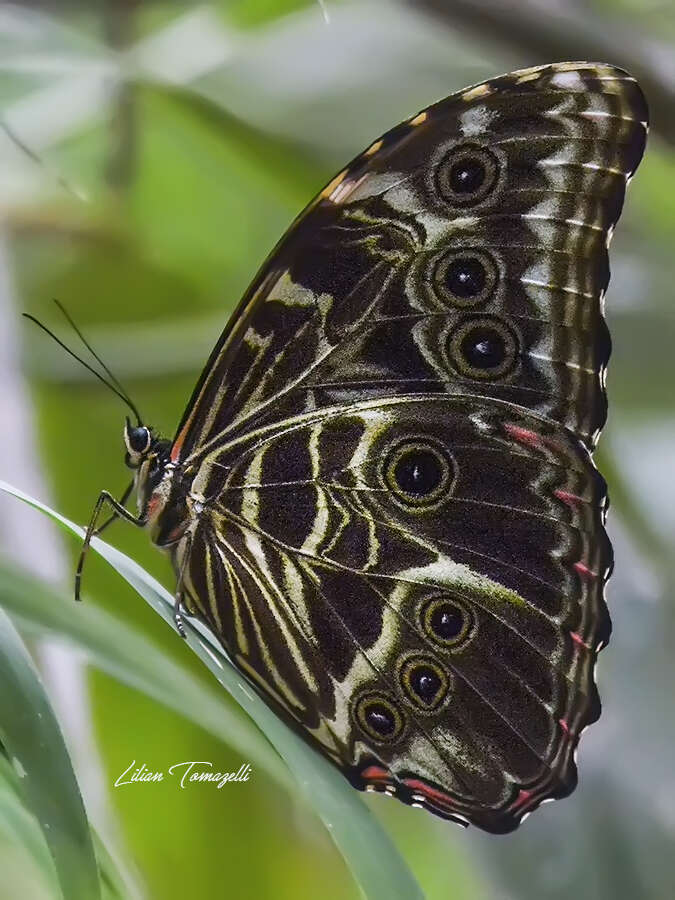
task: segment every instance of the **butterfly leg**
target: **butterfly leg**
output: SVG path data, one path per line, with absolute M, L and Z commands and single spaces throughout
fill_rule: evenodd
M 184 575 L 191 548 L 192 539 L 192 535 L 188 532 L 186 536 L 186 546 L 181 559 L 174 598 L 174 609 L 173 616 L 175 625 L 178 632 L 182 638 L 186 639 L 186 635 L 181 608 L 184 594 L 183 589 Z
M 119 516 L 117 512 L 114 512 L 101 526 L 97 527 L 93 533 L 94 536 L 98 536 L 112 524 Z M 132 492 L 134 485 L 133 479 L 128 485 L 124 491 L 118 502 L 120 506 L 124 506 Z
M 93 536 L 97 533 L 97 523 L 104 505 L 108 504 L 114 511 L 114 518 L 120 517 L 140 527 L 146 525 L 146 519 L 142 517 L 136 517 L 131 513 L 107 491 L 102 491 L 96 503 L 87 529 L 79 558 L 75 576 L 75 600 L 80 601 L 82 573 L 86 556 Z

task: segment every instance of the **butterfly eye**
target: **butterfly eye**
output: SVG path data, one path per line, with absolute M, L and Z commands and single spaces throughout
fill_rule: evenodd
M 514 368 L 518 358 L 518 340 L 513 331 L 496 316 L 481 316 L 461 323 L 451 334 L 448 347 L 450 360 L 460 374 L 470 378 L 485 380 L 495 380 L 509 374 Z
M 422 609 L 421 620 L 422 627 L 426 635 L 436 643 L 448 648 L 456 648 L 466 643 L 471 637 L 475 630 L 475 620 L 469 608 L 457 602 L 454 598 L 436 597 L 426 603 Z
M 464 144 L 452 148 L 441 160 L 436 170 L 436 188 L 442 198 L 453 205 L 472 206 L 487 198 L 496 186 L 499 178 L 500 166 L 496 155 L 482 147 L 472 144 Z
M 448 679 L 446 674 L 431 657 L 418 655 L 406 659 L 400 670 L 400 680 L 402 688 L 407 698 L 419 709 L 425 712 L 435 711 L 441 706 L 448 693 Z
M 488 254 L 477 251 L 445 254 L 436 262 L 432 277 L 435 292 L 440 299 L 462 307 L 475 307 L 489 298 L 494 292 L 498 281 L 499 275 L 496 263 Z
M 389 698 L 382 694 L 373 693 L 360 697 L 355 706 L 356 720 L 363 731 L 375 741 L 389 743 L 399 739 L 405 727 L 405 721 L 402 714 Z
M 451 457 L 443 447 L 421 440 L 403 442 L 392 449 L 385 459 L 384 470 L 384 482 L 398 500 L 408 507 L 427 507 L 435 504 L 449 494 L 454 474 L 454 465 Z
M 142 454 L 146 452 L 149 448 L 152 440 L 150 430 L 145 426 L 140 425 L 136 427 L 130 426 L 127 419 L 127 425 L 124 432 L 125 442 L 130 453 Z

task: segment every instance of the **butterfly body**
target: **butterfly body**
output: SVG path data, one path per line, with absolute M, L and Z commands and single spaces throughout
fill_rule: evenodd
M 184 607 L 210 625 L 237 666 L 269 702 L 359 787 L 384 791 L 443 816 L 499 833 L 511 830 L 544 799 L 567 795 L 577 782 L 574 755 L 580 733 L 601 711 L 593 676 L 595 658 L 611 632 L 603 593 L 613 560 L 605 530 L 606 488 L 590 457 L 607 412 L 603 379 L 611 347 L 602 309 L 608 280 L 607 245 L 644 147 L 647 115 L 643 96 L 632 77 L 608 65 L 567 62 L 505 75 L 441 101 L 380 138 L 332 181 L 297 220 L 268 259 L 214 349 L 172 442 L 160 442 L 142 425 L 124 430 L 139 497 L 139 519 L 172 555 Z

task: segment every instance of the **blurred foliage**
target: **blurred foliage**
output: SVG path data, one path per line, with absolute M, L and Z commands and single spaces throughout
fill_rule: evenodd
M 93 608 L 74 626 L 49 591 L 7 569 L 0 581 L 0 602 L 33 632 L 43 633 L 83 651 L 88 661 L 177 711 L 243 751 L 242 762 L 230 766 L 229 772 L 240 772 L 245 760 L 250 771 L 262 769 L 316 812 L 342 854 L 364 896 L 372 900 L 421 900 L 421 890 L 388 836 L 338 771 L 304 742 L 245 683 L 211 631 L 189 618 L 184 623 L 185 643 L 251 718 L 243 720 L 221 706 L 214 718 L 214 692 L 199 684 L 152 646 L 117 621 Z M 18 637 L 5 613 L 0 610 L 0 660 L 5 670 L 0 672 L 0 718 L 5 746 L 25 777 L 26 793 L 55 859 L 65 898 L 95 900 L 92 888 L 81 890 L 96 877 L 93 853 L 78 789 L 54 719 Z M 174 630 L 174 596 L 129 557 L 95 537 L 91 545 Z M 84 530 L 36 500 L 0 481 L 0 490 L 13 495 L 46 514 L 82 541 Z M 119 787 L 136 780 L 128 774 L 149 768 L 134 760 L 125 771 Z M 169 770 L 160 777 L 182 789 L 195 789 Z M 221 769 L 203 761 L 200 766 Z M 281 768 L 279 757 L 286 763 L 288 770 Z M 253 722 L 269 742 L 263 741 Z M 174 683 L 170 694 L 165 686 Z M 237 785 L 229 790 L 245 790 Z
M 514 15 L 495 20 L 492 3 L 439 3 L 310 3 L 293 0 L 220 0 L 209 5 L 183 2 L 46 2 L 0 6 L 0 106 L 13 129 L 43 160 L 38 165 L 10 145 L 1 145 L 0 200 L 11 257 L 16 305 L 53 324 L 52 296 L 61 300 L 125 384 L 149 421 L 170 436 L 210 347 L 255 271 L 290 221 L 338 167 L 389 126 L 443 95 L 506 69 L 539 62 L 544 47 L 558 58 L 587 56 L 599 23 L 612 47 L 611 62 L 631 68 L 646 46 L 664 51 L 662 71 L 655 51 L 649 71 L 662 115 L 672 88 L 673 6 L 613 0 L 579 3 L 513 4 Z M 672 748 L 675 738 L 672 580 L 674 482 L 668 463 L 675 437 L 673 271 L 675 158 L 667 127 L 654 133 L 615 239 L 607 311 L 615 348 L 609 375 L 611 421 L 601 445 L 614 505 L 610 523 L 618 564 L 608 592 L 616 631 L 599 669 L 604 716 L 581 743 L 581 786 L 569 800 L 546 807 L 514 835 L 502 839 L 459 829 L 378 797 L 368 803 L 389 830 L 430 898 L 665 898 L 675 894 L 675 861 L 667 851 L 675 829 Z M 180 791 L 168 784 L 108 791 L 130 857 L 150 898 L 206 897 L 223 892 L 238 898 L 355 898 L 357 890 L 334 846 L 310 815 L 260 769 L 243 791 Z M 56 508 L 84 522 L 101 487 L 120 494 L 126 480 L 120 434 L 124 411 L 116 398 L 32 332 L 25 335 L 25 359 L 42 462 Z M 183 759 L 212 760 L 224 769 L 240 761 L 241 751 L 178 713 L 99 671 L 88 673 L 95 731 L 109 787 L 134 757 L 159 770 Z M 189 673 L 196 684 L 210 676 L 111 569 L 91 558 L 85 575 L 88 597 Z M 17 837 L 12 848 L 0 778 L 0 866 L 37 898 L 44 892 Z M 166 584 L 173 584 L 168 564 L 136 530 L 119 525 L 106 536 Z M 521 26 L 523 9 L 532 6 L 541 38 L 535 42 Z M 585 25 L 583 53 L 576 32 L 560 27 L 559 10 Z M 130 48 L 124 55 L 110 53 L 111 20 L 121 15 L 113 34 Z M 14 900 L 19 891 L 0 880 L 0 900 Z M 121 69 L 137 73 L 131 86 L 120 82 Z M 78 546 L 64 544 L 74 562 Z

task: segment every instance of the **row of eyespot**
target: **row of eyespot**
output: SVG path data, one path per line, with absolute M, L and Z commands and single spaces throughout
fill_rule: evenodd
M 450 360 L 461 375 L 482 380 L 496 380 L 507 374 L 514 368 L 518 353 L 518 340 L 512 329 L 496 316 L 481 316 L 461 322 L 451 335 L 448 344 Z M 445 201 L 463 207 L 473 206 L 486 200 L 499 185 L 500 163 L 493 152 L 476 144 L 469 143 L 455 146 L 443 158 L 435 170 L 435 188 Z M 489 253 L 478 251 L 456 251 L 442 256 L 435 264 L 432 276 L 432 283 L 439 294 L 460 307 L 474 307 L 484 302 L 494 293 L 499 279 L 499 269 Z
M 454 146 L 443 158 L 435 170 L 435 182 L 438 193 L 447 201 L 464 206 L 483 201 L 497 184 L 499 175 L 499 163 L 493 153 L 474 144 Z M 493 292 L 498 279 L 498 271 L 493 259 L 486 253 L 473 252 L 469 254 L 455 252 L 443 256 L 435 266 L 432 279 L 437 289 L 442 293 L 447 293 L 452 300 L 461 306 L 474 306 L 486 299 Z
M 429 654 L 415 653 L 405 657 L 398 667 L 398 682 L 402 693 L 418 712 L 428 714 L 437 712 L 448 699 L 451 685 L 451 676 Z M 471 638 L 475 630 L 475 621 L 469 609 L 455 600 L 441 596 L 430 599 L 422 608 L 421 621 L 424 633 L 439 647 L 456 651 L 465 645 Z M 401 705 L 385 692 L 375 690 L 360 694 L 353 706 L 353 715 L 358 726 L 369 738 L 382 743 L 390 743 L 397 740 L 405 729 L 406 717 Z

